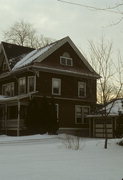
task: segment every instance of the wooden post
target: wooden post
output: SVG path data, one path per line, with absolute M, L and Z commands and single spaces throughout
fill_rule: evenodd
M 92 118 L 89 117 L 89 136 L 90 138 L 92 133 L 92 129 L 91 122 Z
M 96 125 L 95 121 L 96 117 L 94 117 L 92 118 L 93 124 L 93 136 L 91 137 L 96 137 L 96 132 L 95 134 L 96 130 Z
M 20 101 L 18 99 L 18 113 L 17 126 L 17 136 L 21 135 L 20 134 Z
M 4 121 L 5 120 L 4 124 L 5 126 L 4 125 L 6 136 L 7 134 L 7 104 L 5 104 L 5 114 L 4 119 L 5 117 Z

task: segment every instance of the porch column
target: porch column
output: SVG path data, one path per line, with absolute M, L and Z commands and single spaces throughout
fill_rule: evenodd
M 5 104 L 5 109 L 4 113 L 5 111 L 4 118 L 4 125 L 6 135 L 7 133 L 7 104 Z
M 17 136 L 21 135 L 20 134 L 20 101 L 18 99 L 18 113 L 17 126 Z
M 90 116 L 89 118 L 89 137 L 91 137 L 91 134 L 92 132 L 91 133 L 92 129 L 91 122 L 92 118 Z

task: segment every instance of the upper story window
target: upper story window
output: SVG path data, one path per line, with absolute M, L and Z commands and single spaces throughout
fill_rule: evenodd
M 36 76 L 29 76 L 28 79 L 28 92 L 32 92 L 36 90 Z
M 78 96 L 81 97 L 86 97 L 86 83 L 84 82 L 78 82 Z
M 75 107 L 75 123 L 78 124 L 88 124 L 88 118 L 87 120 L 86 115 L 88 115 L 90 111 L 90 107 L 89 106 L 85 106 L 77 105 Z
M 7 64 L 4 59 L 2 67 L 3 72 L 4 70 L 5 72 L 8 68 Z
M 10 82 L 12 83 L 9 83 L 2 85 L 2 94 L 6 96 L 14 96 L 14 82 Z
M 60 64 L 62 65 L 69 66 L 73 66 L 73 61 L 69 54 L 70 53 L 65 52 L 61 57 L 60 55 Z
M 55 95 L 60 95 L 61 93 L 61 79 L 56 78 L 52 78 L 52 94 Z
M 24 77 L 20 78 L 19 77 L 18 84 L 18 94 L 25 94 L 26 92 L 26 78 Z

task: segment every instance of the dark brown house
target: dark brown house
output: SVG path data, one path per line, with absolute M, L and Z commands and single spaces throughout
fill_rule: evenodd
M 40 98 L 46 96 L 49 100 L 53 98 L 55 102 L 57 111 L 57 117 L 59 122 L 59 126 L 60 130 L 80 130 L 82 132 L 89 127 L 88 122 L 85 117 L 88 114 L 94 110 L 96 103 L 96 82 L 99 76 L 92 68 L 88 62 L 80 52 L 69 37 L 66 37 L 62 39 L 44 47 L 37 50 L 30 48 L 11 44 L 3 42 L 1 42 L 0 49 L 0 115 L 0 119 L 1 131 L 7 132 L 16 132 L 18 136 L 22 132 L 26 131 L 26 127 L 24 121 L 27 110 L 29 100 L 34 97 Z

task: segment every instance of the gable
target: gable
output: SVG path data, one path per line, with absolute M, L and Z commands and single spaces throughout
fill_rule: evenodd
M 18 45 L 14 44 L 6 43 L 7 42 L 2 42 L 4 49 L 6 53 L 6 55 L 8 59 L 14 58 L 23 54 L 28 53 L 33 50 L 35 49 L 33 48 L 31 48 Z
M 1 48 L 0 55 L 0 73 L 3 73 L 9 70 L 8 66 L 4 53 L 2 49 Z
M 81 53 L 70 38 L 68 37 L 66 37 L 60 40 L 55 42 L 53 47 L 49 49 L 49 51 L 43 54 L 43 55 L 36 59 L 36 62 L 40 62 L 44 60 L 50 55 L 65 44 L 65 43 L 69 43 L 70 45 L 74 50 L 83 62 L 88 68 L 91 72 L 94 72 L 93 68 L 91 66 Z
M 85 74 L 90 76 L 90 75 L 96 78 L 99 78 L 99 76 L 93 69 L 88 62 L 77 48 L 69 37 L 66 37 L 62 39 L 52 43 L 42 48 L 36 50 L 29 48 L 28 51 L 26 47 L 17 47 L 17 45 L 14 46 L 10 44 L 6 45 L 5 44 L 7 43 L 3 43 L 4 45 L 5 52 L 6 58 L 8 62 L 9 66 L 12 70 L 13 71 L 18 71 L 18 69 L 19 69 L 30 66 L 36 68 L 36 66 L 39 68 L 53 68 L 58 71 L 59 70 L 65 71 L 69 71 L 77 74 L 77 73 L 81 74 L 81 75 L 85 73 Z M 66 61 L 68 65 L 66 67 L 64 63 L 60 63 L 60 57 L 63 57 L 62 60 L 63 60 L 64 56 L 68 57 Z M 16 52 L 16 49 L 22 49 L 17 51 L 19 52 L 14 54 L 12 53 L 15 49 Z M 12 51 L 10 54 L 10 50 Z M 16 54 L 16 57 L 14 57 L 15 55 Z M 25 55 L 24 53 L 25 51 Z
M 50 55 L 42 61 L 37 62 L 37 61 L 33 64 L 37 65 L 36 64 L 41 66 L 45 66 L 57 68 L 67 70 L 82 72 L 86 72 L 91 73 L 91 72 L 87 66 L 85 64 L 81 58 L 80 60 L 80 58 L 75 51 L 70 45 L 67 41 L 66 43 Z M 69 57 L 67 58 L 72 60 L 72 65 L 69 66 L 61 64 L 60 62 L 60 58 L 65 56 L 67 56 Z
M 2 44 L 3 48 L 5 53 L 6 59 L 7 60 L 10 67 L 11 69 L 16 63 L 17 62 L 24 56 L 22 55 L 24 55 L 32 51 L 33 50 L 35 49 L 27 47 L 26 47 L 14 44 L 7 43 L 5 42 L 0 43 Z
M 47 57 L 43 60 L 40 63 L 40 58 L 34 62 L 34 66 L 37 66 L 41 68 L 48 68 L 53 70 L 53 69 L 63 73 L 68 73 L 88 76 L 92 76 L 96 78 L 99 78 L 99 75 L 91 68 L 92 69 L 88 68 L 91 66 L 86 66 L 88 65 L 84 63 L 85 59 L 82 55 L 80 59 L 80 57 L 73 47 L 68 43 L 70 42 L 67 42 L 64 44 Z M 64 55 L 65 54 L 69 57 L 67 58 L 72 60 L 72 65 L 68 66 L 70 65 L 67 66 L 60 63 L 60 57 L 63 57 Z

